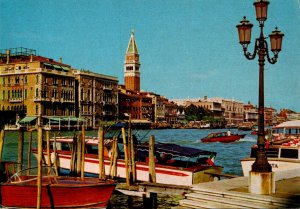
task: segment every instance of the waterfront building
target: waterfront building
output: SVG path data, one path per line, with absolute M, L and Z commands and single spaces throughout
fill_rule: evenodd
M 227 124 L 232 124 L 237 125 L 243 123 L 244 115 L 243 107 L 243 103 L 242 102 L 231 99 L 219 98 L 208 98 L 206 95 L 204 98 L 194 99 L 186 99 L 185 102 L 174 99 L 170 101 L 174 101 L 177 105 L 186 103 L 185 104 L 185 106 L 189 106 L 189 105 L 193 104 L 199 107 L 202 107 L 206 109 L 210 110 L 215 118 L 219 118 L 224 117 L 226 121 Z
M 258 108 L 254 106 L 254 105 L 249 102 L 243 106 L 244 110 L 244 122 L 252 122 L 253 124 L 257 124 L 258 120 Z
M 119 90 L 118 95 L 119 103 L 118 101 L 119 107 L 119 119 L 129 119 L 129 115 L 130 116 L 132 120 L 141 120 L 142 118 L 142 96 L 135 92 L 134 91 L 125 89 L 125 86 L 119 85 Z
M 32 119 L 41 118 L 41 116 L 62 116 L 66 117 L 75 116 L 75 92 L 74 77 L 70 65 L 62 63 L 62 59 L 55 61 L 52 59 L 36 55 L 36 50 L 29 49 L 20 47 L 22 48 L 16 48 L 4 50 L 1 51 L 0 60 L 0 91 L 2 95 L 1 98 L 1 110 L 6 110 L 21 111 L 27 116 L 35 116 L 30 118 Z
M 36 50 L 29 49 L 21 47 L 12 49 L 2 50 L 0 56 L 0 91 L 1 97 L 0 110 L 11 111 L 18 112 L 25 122 L 31 122 L 31 120 L 36 120 L 38 124 L 45 125 L 57 124 L 61 125 L 61 120 L 69 123 L 73 122 L 82 123 L 90 127 L 94 127 L 100 124 L 100 120 L 109 120 L 116 119 L 118 114 L 117 109 L 117 92 L 118 78 L 74 69 L 69 65 L 63 63 L 61 57 L 58 62 L 50 58 L 36 55 Z
M 164 103 L 165 107 L 165 121 L 170 124 L 176 124 L 178 120 L 179 115 L 177 115 L 178 111 L 178 106 L 173 102 L 169 101 L 166 99 Z
M 132 32 L 127 49 L 125 57 L 124 72 L 124 81 L 125 87 L 128 91 L 129 90 L 140 92 L 140 67 L 139 54 L 134 35 L 134 32 Z
M 265 107 L 264 110 L 264 119 L 265 123 L 267 126 L 271 126 L 277 124 L 276 115 L 276 109 L 275 109 L 271 107 Z
M 87 126 L 93 128 L 99 127 L 101 125 L 101 121 L 108 121 L 117 120 L 118 116 L 118 79 L 115 77 L 96 73 L 85 70 L 74 70 L 73 72 L 75 76 L 76 86 L 76 90 L 78 99 L 75 104 L 76 112 L 76 116 L 85 120 Z
M 186 102 L 186 106 L 188 106 L 192 104 L 198 107 L 201 107 L 210 111 L 212 114 L 214 118 L 219 118 L 223 117 L 222 100 L 220 100 L 213 98 L 207 98 L 206 96 L 203 98 L 193 102 L 189 101 Z

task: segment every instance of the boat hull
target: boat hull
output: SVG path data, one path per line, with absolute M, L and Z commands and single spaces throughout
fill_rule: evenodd
M 246 135 L 232 135 L 230 136 L 223 136 L 219 137 L 207 138 L 202 138 L 201 141 L 205 143 L 212 142 L 216 142 L 227 143 L 234 142 L 238 140 L 239 140 L 245 136 Z
M 272 158 L 268 158 L 268 161 L 269 163 L 272 167 L 272 171 L 276 173 L 277 172 L 283 171 L 290 170 L 300 169 L 300 160 L 294 159 L 286 159 Z M 249 176 L 249 172 L 251 171 L 252 164 L 254 163 L 255 159 L 256 158 L 244 158 L 246 159 L 242 159 L 241 162 L 243 173 L 244 176 Z
M 78 178 L 68 177 L 55 177 L 54 181 L 47 178 L 43 178 L 42 185 L 41 208 L 69 208 L 74 207 L 79 208 L 102 207 L 106 207 L 115 188 L 115 184 L 114 181 L 106 181 L 104 182 L 100 181 L 96 178 L 85 178 L 83 181 Z M 5 183 L 1 184 L 1 205 L 8 207 L 31 208 L 37 208 L 37 183 L 36 179 L 28 180 L 18 183 Z
M 213 175 L 207 174 L 205 172 L 209 170 L 210 173 L 221 174 L 223 167 L 219 166 L 199 166 L 188 168 L 186 168 L 171 166 L 157 164 L 155 169 L 156 173 L 156 182 L 158 183 L 178 185 L 184 185 L 189 186 L 193 184 L 210 181 L 214 181 Z M 98 156 L 96 155 L 87 154 L 85 158 L 84 171 L 86 173 L 98 175 L 99 173 L 99 165 Z M 137 171 L 136 180 L 142 182 L 149 181 L 149 167 L 147 163 L 143 162 L 136 162 L 136 173 Z M 71 156 L 68 152 L 64 151 L 59 151 L 58 153 L 59 167 L 70 171 L 70 166 Z M 126 178 L 126 174 L 125 161 L 122 159 L 118 159 L 117 164 L 116 178 Z M 105 157 L 104 161 L 105 173 L 107 175 L 109 175 L 110 165 L 110 158 Z M 47 160 L 47 155 L 45 152 L 45 157 Z

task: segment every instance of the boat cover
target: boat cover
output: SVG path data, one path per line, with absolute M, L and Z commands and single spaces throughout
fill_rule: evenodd
M 174 156 L 185 157 L 196 157 L 200 155 L 216 155 L 216 152 L 213 152 L 199 149 L 195 148 L 188 147 L 182 146 L 176 144 L 170 143 L 156 143 L 155 146 L 155 152 L 170 154 Z M 140 151 L 148 151 L 149 147 L 149 143 L 147 142 L 140 145 L 138 145 L 137 149 Z
M 283 128 L 296 127 L 300 127 L 300 120 L 296 120 L 292 121 L 287 121 L 280 124 L 274 127 L 277 128 Z

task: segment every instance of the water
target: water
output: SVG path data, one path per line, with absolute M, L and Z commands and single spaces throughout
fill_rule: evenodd
M 215 159 L 215 164 L 220 165 L 224 167 L 223 172 L 225 173 L 237 175 L 242 175 L 242 170 L 240 160 L 241 159 L 250 155 L 250 147 L 256 143 L 256 136 L 251 135 L 249 131 L 239 131 L 235 129 L 230 130 L 234 133 L 246 134 L 245 138 L 239 141 L 227 144 L 219 143 L 203 143 L 199 140 L 212 132 L 225 131 L 216 129 L 212 130 L 200 129 L 160 129 L 158 130 L 151 130 L 150 132 L 145 130 L 138 131 L 137 134 L 142 141 L 148 141 L 150 135 L 155 135 L 155 142 L 164 142 L 175 143 L 181 145 L 217 152 L 217 155 Z M 113 209 L 142 208 L 142 198 L 138 197 L 128 198 L 127 196 L 120 194 L 114 194 L 111 200 L 111 208 Z M 4 145 L 3 160 L 17 161 L 17 150 L 18 132 L 6 132 Z M 171 197 L 167 195 L 158 195 L 158 206 L 163 209 L 167 209 L 178 204 L 179 197 Z M 25 133 L 24 158 L 24 163 L 27 164 L 27 158 L 28 142 L 30 137 L 30 133 Z M 87 131 L 86 135 L 98 136 L 96 131 Z M 33 147 L 36 147 L 36 133 L 33 133 Z M 32 157 L 32 166 L 36 165 L 36 160 Z M 64 132 L 63 135 L 70 135 L 74 132 Z

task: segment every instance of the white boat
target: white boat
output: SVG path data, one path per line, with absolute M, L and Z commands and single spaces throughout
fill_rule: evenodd
M 159 143 L 155 145 L 156 153 L 155 153 L 157 162 L 155 166 L 156 176 L 156 182 L 165 184 L 182 185 L 188 186 L 202 182 L 213 181 L 215 179 L 213 174 L 222 174 L 223 167 L 215 165 L 210 160 L 209 156 L 216 155 L 216 153 L 199 149 L 181 146 L 173 144 L 165 144 Z M 98 175 L 99 169 L 99 164 L 97 151 L 98 143 L 98 137 L 85 137 L 86 147 L 84 170 L 85 174 L 93 174 Z M 56 143 L 59 168 L 70 170 L 71 156 L 72 138 L 68 137 L 56 137 Z M 138 145 L 137 152 L 141 154 L 138 158 L 136 164 L 136 175 L 137 181 L 149 181 L 149 168 L 147 160 L 148 147 L 147 144 Z M 122 156 L 125 154 L 120 151 L 119 156 L 121 156 L 117 161 L 117 178 L 126 178 L 126 173 L 124 157 Z M 104 162 L 105 168 L 105 174 L 109 176 L 110 164 L 110 149 L 109 151 L 110 144 L 109 140 L 105 140 Z M 166 155 L 171 157 L 168 161 L 162 162 L 158 155 Z M 45 160 L 47 161 L 48 157 L 46 151 L 44 151 Z M 51 157 L 53 162 L 54 153 L 51 149 Z M 123 145 L 119 144 L 120 149 L 121 151 Z
M 272 166 L 272 171 L 276 173 L 277 172 L 291 170 L 289 171 L 293 172 L 293 170 L 300 169 L 300 138 L 296 138 L 288 142 L 281 145 L 271 145 L 267 146 L 265 150 L 269 164 Z M 249 175 L 249 171 L 251 171 L 251 167 L 255 160 L 257 150 L 257 146 L 256 145 L 251 148 L 251 153 L 250 157 L 242 159 L 241 162 L 242 167 L 244 176 L 248 176 Z
M 295 121 L 290 121 L 284 122 L 272 128 L 272 142 L 273 144 L 277 144 L 279 145 L 285 142 L 287 142 L 294 139 L 295 138 L 300 137 L 300 120 L 293 120 Z

